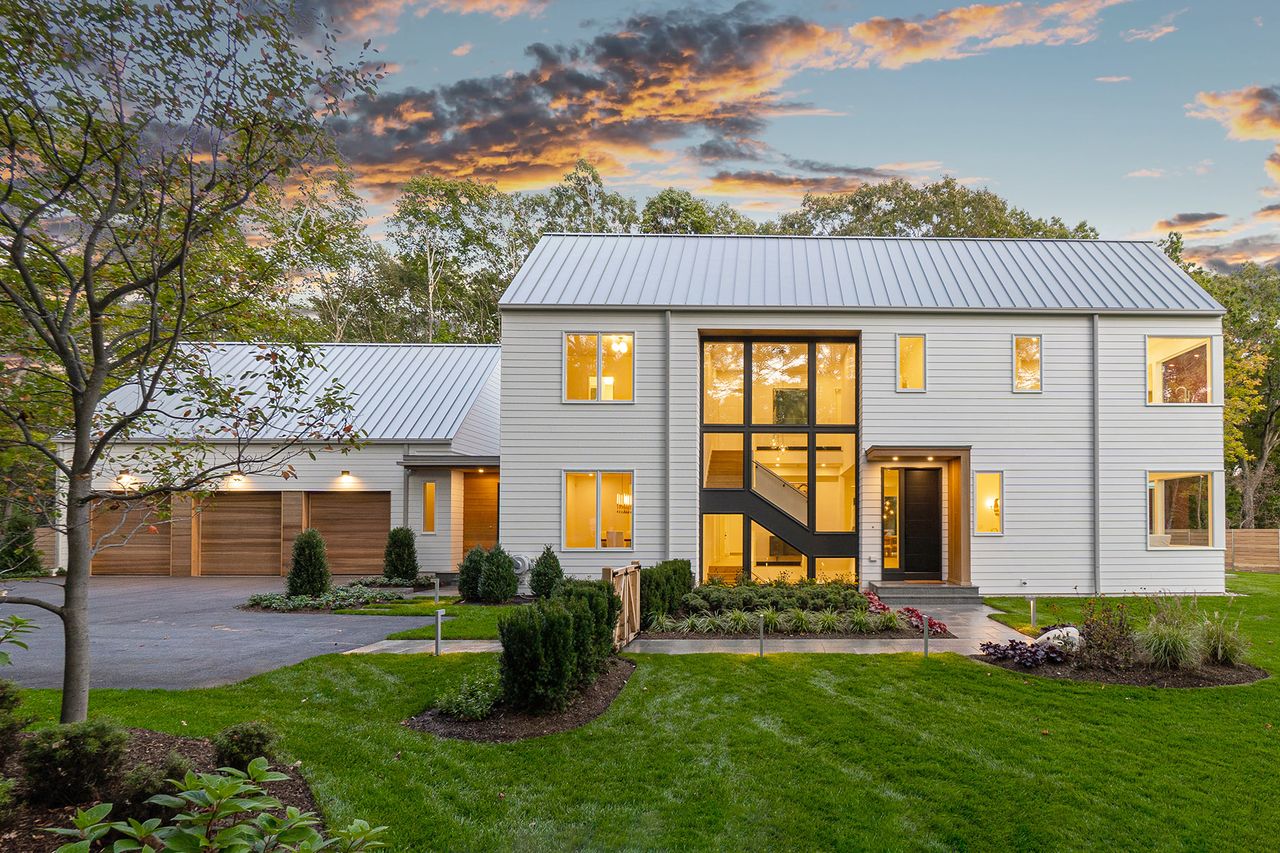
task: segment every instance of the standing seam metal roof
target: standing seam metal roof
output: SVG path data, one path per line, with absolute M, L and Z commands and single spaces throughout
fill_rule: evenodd
M 829 237 L 700 235 L 551 234 L 543 236 L 499 302 L 505 308 L 538 307 L 809 308 L 872 310 L 1064 311 L 1111 313 L 1171 312 L 1222 314 L 1224 309 L 1152 242 L 1103 240 Z

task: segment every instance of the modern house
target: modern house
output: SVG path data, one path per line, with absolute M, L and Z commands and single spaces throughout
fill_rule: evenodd
M 305 527 L 316 527 L 325 537 L 333 573 L 364 575 L 380 573 L 388 530 L 397 525 L 416 530 L 419 559 L 424 570 L 452 571 L 468 547 L 497 543 L 499 396 L 499 347 L 464 345 L 326 344 L 312 346 L 315 364 L 303 379 L 309 395 L 340 384 L 353 406 L 350 423 L 365 438 L 362 448 L 345 454 L 314 445 L 288 460 L 293 477 L 246 473 L 228 475 L 205 501 L 174 497 L 170 522 L 147 525 L 144 511 L 136 508 L 123 517 L 120 506 L 101 505 L 94 515 L 94 534 L 105 546 L 94 555 L 92 573 L 191 576 L 287 574 L 293 537 Z M 218 344 L 208 350 L 209 372 L 233 378 L 251 371 L 260 347 L 252 344 Z M 135 487 L 142 474 L 108 462 L 99 475 L 98 487 L 120 491 Z M 264 448 L 280 441 L 270 426 L 253 440 Z M 58 565 L 65 566 L 65 548 L 59 543 Z M 251 384 L 248 396 L 267 393 Z M 126 459 L 130 448 L 120 447 L 116 456 Z
M 594 577 L 602 565 L 689 556 L 699 578 L 855 578 L 864 583 L 939 582 L 993 594 L 1224 591 L 1224 540 L 1222 308 L 1150 242 L 613 235 L 551 235 L 542 239 L 502 298 L 501 539 L 512 553 L 532 555 L 552 543 L 569 573 Z

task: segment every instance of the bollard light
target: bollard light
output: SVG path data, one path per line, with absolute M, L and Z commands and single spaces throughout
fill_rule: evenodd
M 435 619 L 435 656 L 441 656 L 441 651 L 442 623 L 442 618 L 445 613 L 445 609 L 437 609 Z

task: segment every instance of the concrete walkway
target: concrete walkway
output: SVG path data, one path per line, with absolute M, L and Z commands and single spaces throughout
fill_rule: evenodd
M 1005 642 L 1011 639 L 1026 639 L 1023 635 L 989 618 L 988 614 L 999 612 L 988 607 L 950 605 L 930 608 L 928 615 L 945 623 L 955 639 L 930 639 L 930 652 L 951 652 L 964 655 L 978 654 L 982 642 Z M 923 651 L 923 639 L 859 639 L 789 638 L 766 634 L 765 654 L 790 653 L 886 654 Z M 738 654 L 759 654 L 759 639 L 707 638 L 682 639 L 635 639 L 623 651 L 634 653 L 677 654 L 717 653 Z M 396 654 L 434 654 L 434 640 L 385 640 L 345 652 L 351 654 L 389 653 Z M 498 652 L 501 647 L 496 640 L 444 640 L 441 645 L 441 653 L 478 652 Z

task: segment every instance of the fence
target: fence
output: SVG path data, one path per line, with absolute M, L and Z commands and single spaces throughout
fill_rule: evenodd
M 36 547 L 41 556 L 42 562 L 46 569 L 52 568 L 54 563 L 54 554 L 56 533 L 52 528 L 44 527 L 38 527 L 35 532 Z
M 1280 572 L 1280 529 L 1228 529 L 1227 533 L 1226 548 L 1226 565 L 1228 569 L 1236 569 L 1269 572 Z
M 640 563 L 634 562 L 623 568 L 602 568 L 602 579 L 611 583 L 614 590 L 621 598 L 622 606 L 614 636 L 614 648 L 621 648 L 629 643 L 640 631 Z

